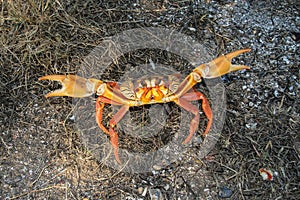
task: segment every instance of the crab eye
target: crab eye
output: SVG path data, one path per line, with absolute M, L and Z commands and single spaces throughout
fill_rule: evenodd
M 103 94 L 105 90 L 106 84 L 101 84 L 97 89 L 96 94 L 99 95 L 103 95 Z
M 193 71 L 192 75 L 195 81 L 197 82 L 201 82 L 201 77 L 198 73 L 194 73 Z

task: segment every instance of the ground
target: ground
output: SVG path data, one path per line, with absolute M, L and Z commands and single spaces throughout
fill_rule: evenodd
M 1 1 L 0 6 L 0 53 L 0 127 L 1 131 L 0 140 L 0 199 L 7 199 L 220 199 L 228 196 L 228 199 L 300 199 L 299 177 L 300 131 L 299 101 L 300 59 L 300 9 L 299 0 L 273 1 L 228 0 L 220 1 L 129 1 L 121 0 L 108 3 L 88 1 L 46 1 Z M 42 95 L 59 86 L 54 83 L 37 81 L 39 77 L 49 74 L 75 74 L 83 57 L 87 56 L 103 39 L 129 29 L 142 27 L 164 27 L 176 30 L 190 36 L 207 47 L 213 57 L 239 49 L 251 47 L 252 51 L 237 58 L 234 62 L 246 64 L 252 68 L 248 71 L 236 72 L 222 77 L 227 97 L 225 122 L 217 145 L 204 157 L 200 159 L 196 156 L 197 147 L 192 148 L 180 159 L 163 168 L 155 167 L 146 173 L 129 173 L 120 169 L 116 170 L 104 164 L 84 145 L 80 132 L 72 120 L 74 105 L 71 97 L 63 97 L 47 99 Z M 262 167 L 275 173 L 273 181 L 263 180 L 258 171 Z M 142 57 L 132 57 L 130 62 L 141 62 Z M 123 145 L 130 144 L 130 139 L 123 138 Z M 137 115 L 147 112 L 146 108 L 138 111 Z

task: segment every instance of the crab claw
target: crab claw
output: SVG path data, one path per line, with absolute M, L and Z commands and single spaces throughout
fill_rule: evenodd
M 45 95 L 46 98 L 56 96 L 60 96 L 79 97 L 85 97 L 90 96 L 94 93 L 95 93 L 100 84 L 104 83 L 103 82 L 99 80 L 95 79 L 86 79 L 82 77 L 74 75 L 49 75 L 41 77 L 37 80 L 47 80 L 58 81 L 62 84 L 62 88 L 49 93 Z
M 197 67 L 194 71 L 201 74 L 201 77 L 206 78 L 214 78 L 219 77 L 230 72 L 243 69 L 250 69 L 250 67 L 242 65 L 235 65 L 231 64 L 232 59 L 237 56 L 243 53 L 251 51 L 251 49 L 241 49 L 243 50 L 238 50 L 225 55 L 222 55 L 210 62 L 206 64 L 203 64 Z

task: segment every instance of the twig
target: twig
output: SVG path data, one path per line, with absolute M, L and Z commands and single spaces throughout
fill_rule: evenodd
M 66 186 L 54 185 L 52 186 L 51 186 L 43 188 L 36 190 L 32 190 L 21 194 L 13 197 L 8 200 L 11 200 L 18 199 L 18 198 L 28 195 L 32 193 L 35 193 L 44 191 L 49 190 L 55 188 L 63 189 L 67 189 L 67 188 Z

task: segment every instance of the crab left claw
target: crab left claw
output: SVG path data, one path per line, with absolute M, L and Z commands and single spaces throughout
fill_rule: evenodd
M 47 80 L 58 81 L 62 84 L 62 88 L 49 93 L 45 95 L 46 98 L 55 96 L 59 96 L 80 97 L 85 97 L 90 96 L 94 93 L 95 93 L 97 89 L 103 82 L 99 80 L 91 78 L 89 79 L 74 75 L 49 75 L 41 77 L 37 80 Z

